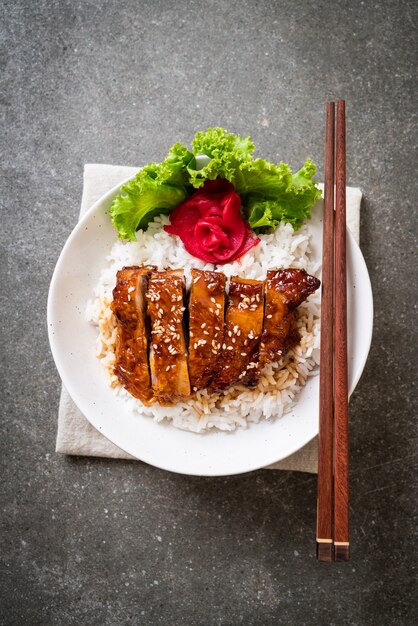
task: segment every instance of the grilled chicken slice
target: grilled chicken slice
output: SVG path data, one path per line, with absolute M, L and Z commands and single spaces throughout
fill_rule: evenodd
M 229 292 L 225 318 L 224 335 L 220 357 L 217 366 L 217 371 L 210 388 L 217 391 L 223 390 L 239 382 L 243 382 L 250 370 L 257 367 L 256 361 L 263 324 L 263 310 L 264 306 L 263 297 L 264 282 L 260 281 L 233 277 L 230 282 Z
M 148 302 L 148 310 L 151 322 L 151 336 L 149 358 L 152 385 L 155 397 L 161 405 L 169 406 L 190 396 L 190 386 L 187 361 L 187 352 L 184 334 L 183 320 L 185 308 L 184 303 L 184 275 L 183 270 L 168 270 L 153 273 L 149 281 L 148 291 L 146 295 Z
M 146 301 L 145 294 L 147 289 L 149 276 L 154 268 L 146 266 L 144 267 L 133 266 L 125 267 L 117 273 L 116 285 L 113 291 L 113 301 L 111 307 L 116 318 L 117 324 L 116 359 L 114 371 L 120 382 L 132 395 L 148 406 L 153 403 L 153 394 L 151 386 L 147 352 L 148 348 L 146 321 Z
M 299 334 L 295 326 L 295 309 L 310 295 L 316 291 L 320 285 L 320 281 L 302 269 L 288 268 L 290 269 L 272 270 L 267 271 L 265 294 L 265 312 L 263 330 L 260 345 L 260 350 L 258 364 L 258 373 L 267 363 L 277 361 L 289 351 L 300 339 Z
M 194 391 L 207 387 L 215 374 L 217 363 L 223 340 L 223 334 L 225 299 L 225 287 L 226 279 L 223 273 L 193 269 L 191 273 L 192 277 L 192 284 L 189 303 L 189 367 L 190 385 Z

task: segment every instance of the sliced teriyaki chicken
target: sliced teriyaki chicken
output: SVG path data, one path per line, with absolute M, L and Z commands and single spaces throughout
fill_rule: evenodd
M 169 406 L 188 397 L 190 393 L 190 386 L 187 361 L 187 351 L 184 333 L 183 319 L 185 310 L 184 301 L 184 270 L 168 270 L 154 273 L 150 277 L 147 295 L 148 311 L 151 322 L 151 334 L 149 358 L 152 385 L 155 397 L 161 405 Z
M 258 374 L 267 363 L 277 361 L 289 351 L 300 339 L 295 323 L 295 309 L 314 292 L 319 288 L 320 282 L 317 278 L 308 274 L 304 269 L 288 268 L 290 269 L 272 270 L 267 271 L 265 294 L 265 310 L 263 330 L 260 344 Z
M 194 391 L 207 387 L 215 374 L 223 340 L 223 334 L 225 299 L 225 287 L 226 279 L 224 273 L 191 269 L 192 283 L 190 294 L 189 307 L 189 367 L 190 385 Z
M 230 282 L 225 318 L 224 334 L 221 352 L 217 366 L 217 372 L 211 384 L 211 389 L 217 391 L 226 389 L 246 378 L 249 370 L 257 367 L 258 346 L 263 328 L 263 311 L 264 307 L 263 296 L 264 282 L 260 281 L 233 277 Z
M 147 305 L 145 294 L 147 290 L 149 277 L 154 267 L 146 267 L 130 266 L 118 271 L 116 285 L 113 291 L 113 301 L 111 306 L 117 322 L 116 359 L 114 371 L 120 382 L 132 395 L 148 406 L 153 403 L 153 397 L 148 362 L 148 343 L 146 323 L 146 311 Z

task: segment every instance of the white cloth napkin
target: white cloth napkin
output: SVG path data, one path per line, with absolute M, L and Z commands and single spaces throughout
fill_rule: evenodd
M 135 459 L 111 442 L 91 425 L 73 402 L 66 389 L 62 387 L 59 407 L 56 451 L 63 454 L 128 459 Z M 86 164 L 84 170 L 84 182 L 81 206 L 80 217 L 103 195 L 113 187 L 136 173 L 139 168 L 101 164 Z M 301 449 L 289 457 L 268 467 L 271 469 L 279 469 L 317 473 L 317 442 L 316 438 Z M 357 242 L 359 241 L 359 227 L 360 207 L 362 194 L 359 188 L 347 188 L 347 223 Z

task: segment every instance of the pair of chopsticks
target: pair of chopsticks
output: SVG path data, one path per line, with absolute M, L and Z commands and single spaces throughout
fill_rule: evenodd
M 321 561 L 347 561 L 349 557 L 349 504 L 348 459 L 348 392 L 347 369 L 347 299 L 346 276 L 346 148 L 345 101 L 339 100 L 336 109 L 336 132 L 335 127 L 335 102 L 328 102 L 326 108 L 324 206 L 323 233 L 320 368 L 319 428 L 318 447 L 317 535 L 317 559 Z M 334 199 L 334 181 L 335 185 L 335 204 Z

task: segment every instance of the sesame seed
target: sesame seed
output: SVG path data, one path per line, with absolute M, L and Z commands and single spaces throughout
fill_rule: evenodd
M 266 319 L 271 319 L 272 318 L 272 314 L 270 314 L 266 316 L 268 318 Z
M 169 364 L 166 368 L 166 372 L 168 372 L 170 368 L 170 366 Z
M 205 322 L 201 324 L 201 327 L 202 329 L 206 327 L 206 323 Z
M 233 350 L 233 346 L 229 346 L 228 345 L 227 350 Z
M 245 352 L 241 352 L 241 356 L 244 356 L 245 358 L 246 354 Z
M 211 302 L 216 303 L 216 301 L 214 297 L 212 297 L 210 298 Z
M 226 345 L 224 342 L 222 345 L 222 349 L 225 350 L 226 349 Z

